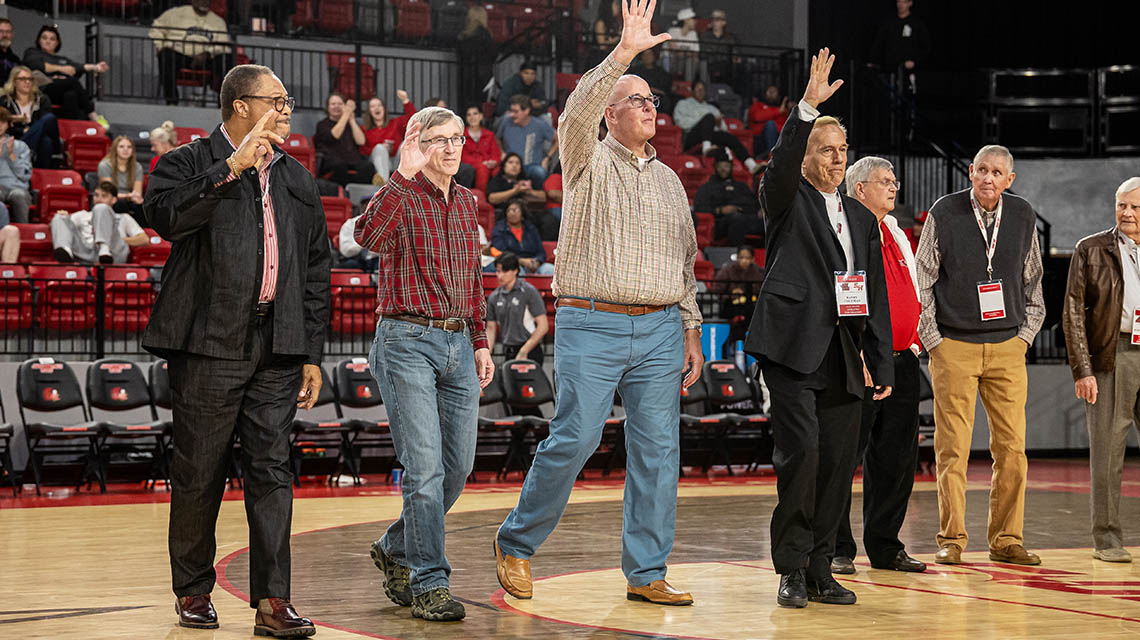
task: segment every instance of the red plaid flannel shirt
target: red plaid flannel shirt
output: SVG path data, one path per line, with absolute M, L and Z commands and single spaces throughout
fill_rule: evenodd
M 373 197 L 355 228 L 354 238 L 363 247 L 379 254 L 378 315 L 414 315 L 436 319 L 459 318 L 469 320 L 474 349 L 487 348 L 485 325 L 486 300 L 483 296 L 476 200 L 470 191 L 452 182 L 449 198 L 421 172 L 410 181 L 397 171 Z

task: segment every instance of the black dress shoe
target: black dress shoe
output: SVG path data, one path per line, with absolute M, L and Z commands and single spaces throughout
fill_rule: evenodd
M 278 598 L 267 598 L 272 612 L 263 612 L 259 607 L 255 616 L 254 635 L 281 638 L 306 637 L 314 635 L 316 631 L 314 626 L 310 619 L 300 616 L 288 599 Z
M 852 558 L 841 556 L 836 556 L 831 560 L 830 567 L 831 573 L 836 574 L 848 575 L 857 573 Z
M 215 629 L 219 627 L 217 615 L 208 594 L 202 594 L 176 598 L 176 611 L 179 616 L 179 625 L 186 628 L 207 629 Z
M 924 572 L 927 568 L 926 564 L 911 557 L 904 550 L 900 550 L 890 564 L 884 566 L 880 566 L 872 564 L 873 568 L 887 570 L 892 570 L 906 572 Z
M 823 578 L 807 580 L 806 585 L 807 598 L 811 601 L 827 604 L 854 604 L 856 600 L 856 594 L 842 586 L 829 576 Z
M 786 607 L 801 608 L 807 606 L 808 598 L 804 569 L 795 569 L 790 573 L 781 575 L 777 601 L 780 606 Z

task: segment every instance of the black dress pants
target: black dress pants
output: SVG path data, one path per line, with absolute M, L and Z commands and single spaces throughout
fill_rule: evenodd
M 875 402 L 869 389 L 863 403 L 858 453 L 851 471 L 862 461 L 863 467 L 863 533 L 864 547 L 873 567 L 888 567 L 905 545 L 897 538 L 905 517 L 914 482 L 918 451 L 919 361 L 912 351 L 907 350 L 894 357 L 895 385 L 891 396 Z M 835 555 L 854 559 L 857 552 L 850 524 L 851 497 L 849 492 L 837 538 Z
M 718 147 L 731 149 L 735 159 L 742 162 L 752 156 L 736 136 L 716 128 L 716 120 L 712 114 L 707 114 L 685 134 L 683 142 L 683 150 L 702 144 L 706 140 Z
M 845 359 L 838 330 L 834 332 L 824 360 L 814 373 L 804 374 L 765 359 L 761 366 L 771 397 L 770 418 L 774 442 L 773 463 L 777 478 L 778 503 L 771 518 L 772 559 L 777 573 L 786 574 L 798 569 L 806 569 L 809 579 L 830 576 L 830 562 L 844 505 L 850 494 L 851 473 L 858 438 L 860 398 L 847 391 Z
M 348 159 L 326 157 L 321 158 L 317 174 L 322 176 L 331 172 L 330 180 L 343 187 L 350 183 L 371 184 L 375 172 L 375 168 L 369 159 L 361 157 Z
M 53 104 L 59 106 L 58 117 L 62 119 L 75 120 L 88 120 L 89 116 L 96 109 L 89 93 L 75 77 L 60 76 L 62 77 L 53 78 L 52 82 L 42 87 L 42 91 L 49 96 Z
M 227 360 L 187 354 L 168 359 L 172 394 L 174 455 L 171 470 L 172 490 L 168 539 L 174 594 L 181 596 L 210 593 L 215 583 L 216 523 L 225 488 L 227 471 L 236 432 L 241 441 L 245 509 L 250 531 L 250 587 L 251 607 L 266 597 L 290 598 L 290 532 L 293 498 L 289 440 L 300 386 L 303 357 L 272 354 L 272 313 L 250 328 L 249 360 Z

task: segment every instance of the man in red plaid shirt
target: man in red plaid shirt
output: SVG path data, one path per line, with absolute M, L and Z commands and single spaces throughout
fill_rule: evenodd
M 450 566 L 444 554 L 444 517 L 461 493 L 474 462 L 480 389 L 491 382 L 494 369 L 486 339 L 476 201 L 471 192 L 454 181 L 465 140 L 461 119 L 447 109 L 429 106 L 412 116 L 401 148 L 399 169 L 372 199 L 353 233 L 359 245 L 379 254 L 378 323 L 369 363 L 387 409 L 395 450 L 404 468 L 402 516 L 372 545 L 371 556 L 385 576 L 385 594 L 400 606 L 412 606 L 412 616 L 434 621 L 462 620 L 465 607 L 449 595 Z

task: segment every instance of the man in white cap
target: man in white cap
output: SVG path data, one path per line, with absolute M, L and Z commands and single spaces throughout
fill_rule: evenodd
M 671 39 L 664 44 L 667 55 L 666 68 L 673 73 L 682 73 L 685 80 L 691 81 L 696 79 L 699 63 L 699 53 L 700 49 L 699 38 L 696 28 L 696 12 L 691 8 L 686 7 L 680 10 L 677 15 L 676 25 L 668 30 Z

